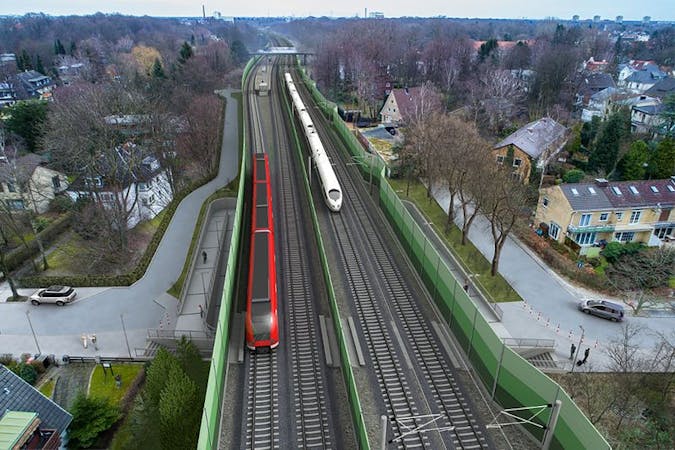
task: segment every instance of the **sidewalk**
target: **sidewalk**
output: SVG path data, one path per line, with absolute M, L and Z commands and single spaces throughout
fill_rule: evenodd
M 77 288 L 80 298 L 73 303 L 60 308 L 52 305 L 33 306 L 28 302 L 10 303 L 0 302 L 0 353 L 11 353 L 17 356 L 23 353 L 35 353 L 39 345 L 41 353 L 52 353 L 56 355 L 87 356 L 93 355 L 91 347 L 83 348 L 80 335 L 95 333 L 99 338 L 99 356 L 128 356 L 126 333 L 131 351 L 144 348 L 146 344 L 147 331 L 162 326 L 174 328 L 177 321 L 176 314 L 178 302 L 166 292 L 180 275 L 200 209 L 205 199 L 218 189 L 226 185 L 238 175 L 240 151 L 239 147 L 238 104 L 236 99 L 228 96 L 227 100 L 219 171 L 215 179 L 191 193 L 180 203 L 143 277 L 130 287 Z M 34 289 L 22 289 L 21 293 L 33 294 Z M 0 286 L 1 292 L 9 291 L 8 286 Z M 37 336 L 37 346 L 33 335 Z

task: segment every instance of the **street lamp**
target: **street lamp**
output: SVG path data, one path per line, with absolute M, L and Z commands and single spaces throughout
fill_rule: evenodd
M 38 343 L 37 337 L 34 330 L 30 317 L 30 312 L 28 309 L 25 313 L 34 339 L 38 352 L 38 354 L 41 354 L 41 350 Z
M 583 326 L 579 325 L 580 330 L 581 328 L 581 333 L 578 345 L 573 359 L 572 366 L 570 373 L 574 371 L 575 364 L 578 359 L 579 352 L 580 352 L 585 332 Z

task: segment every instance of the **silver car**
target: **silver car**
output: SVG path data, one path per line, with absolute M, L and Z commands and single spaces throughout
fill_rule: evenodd
M 579 310 L 587 314 L 591 314 L 617 322 L 622 321 L 624 317 L 624 309 L 622 305 L 604 300 L 583 300 L 578 305 Z
M 30 298 L 32 305 L 39 305 L 43 303 L 52 303 L 61 306 L 74 300 L 76 296 L 76 292 L 72 287 L 66 286 L 50 286 L 50 287 L 37 290 Z

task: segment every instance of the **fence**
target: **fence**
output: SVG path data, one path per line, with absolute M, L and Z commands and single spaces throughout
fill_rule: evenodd
M 248 171 L 246 153 L 246 131 L 247 125 L 244 121 L 243 130 L 241 156 L 237 200 L 231 240 L 232 246 L 228 256 L 220 311 L 218 320 L 206 393 L 199 435 L 198 450 L 208 450 L 217 448 L 222 400 L 224 390 L 227 367 L 231 308 L 234 294 L 234 286 L 238 264 L 240 240 L 244 203 L 244 192 Z M 244 83 L 257 59 L 252 57 L 245 67 L 242 78 L 242 92 L 244 92 Z M 246 103 L 246 95 L 242 95 L 242 102 Z
M 432 296 L 434 301 L 472 365 L 480 379 L 491 393 L 492 398 L 505 408 L 554 404 L 557 399 L 563 402 L 551 444 L 552 449 L 584 448 L 609 449 L 609 444 L 560 386 L 520 356 L 501 341 L 456 279 L 421 229 L 414 220 L 386 179 L 384 161 L 364 152 L 361 146 L 339 117 L 336 108 L 325 99 L 303 71 L 303 78 L 317 104 L 335 126 L 336 131 L 353 157 L 358 161 L 362 174 L 372 176 L 379 187 L 380 205 Z M 526 428 L 536 439 L 543 440 L 544 430 L 527 424 Z M 548 422 L 550 409 L 537 418 L 542 426 Z

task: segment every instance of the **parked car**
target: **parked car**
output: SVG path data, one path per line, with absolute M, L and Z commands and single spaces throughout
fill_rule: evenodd
M 72 302 L 76 296 L 76 292 L 72 287 L 66 286 L 50 286 L 50 287 L 37 290 L 30 298 L 33 305 L 39 305 L 43 303 L 54 303 L 59 306 L 63 306 L 64 304 Z
M 591 314 L 617 322 L 622 321 L 624 317 L 624 309 L 622 305 L 604 300 L 582 300 L 578 305 L 579 310 L 587 314 Z

